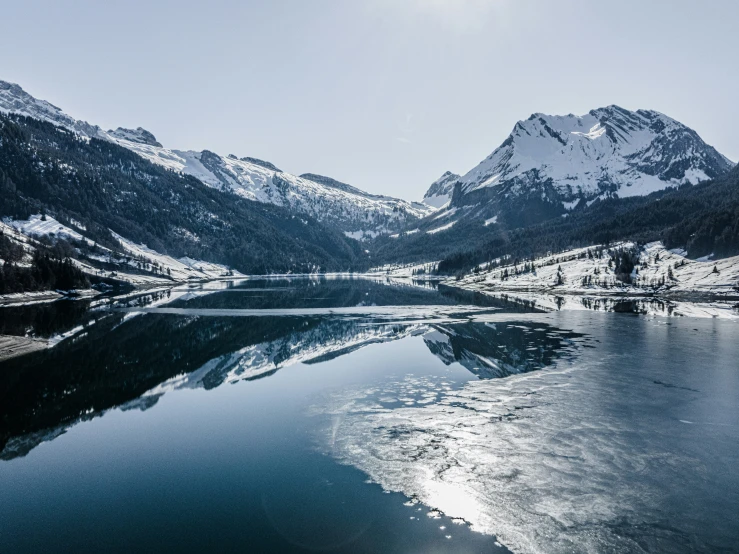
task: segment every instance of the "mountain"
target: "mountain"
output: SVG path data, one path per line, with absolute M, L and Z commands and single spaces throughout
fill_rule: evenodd
M 604 199 L 584 209 L 572 211 L 567 218 L 557 217 L 536 225 L 514 229 L 491 226 L 484 235 L 482 225 L 478 224 L 477 232 L 468 228 L 468 235 L 476 239 L 456 244 L 456 252 L 451 248 L 443 252 L 437 245 L 434 253 L 446 257 L 438 266 L 444 273 L 469 270 L 476 265 L 509 256 L 519 262 L 550 253 L 559 253 L 576 248 L 627 240 L 643 244 L 660 241 L 669 249 L 680 249 L 690 259 L 718 259 L 739 256 L 739 165 L 717 179 L 696 185 L 659 191 L 646 196 Z M 407 252 L 413 245 L 394 243 L 394 247 Z
M 50 103 L 33 97 L 16 84 L 0 81 L 0 112 L 20 114 L 64 127 L 86 137 L 109 141 L 128 149 L 151 162 L 176 172 L 191 175 L 210 187 L 231 192 L 246 199 L 285 207 L 294 213 L 309 216 L 353 237 L 358 238 L 396 231 L 431 213 L 432 209 L 420 203 L 413 203 L 389 197 L 371 195 L 347 185 L 339 187 L 314 179 L 298 177 L 281 171 L 273 164 L 251 157 L 223 156 L 210 151 L 183 151 L 164 147 L 150 132 L 140 128 L 133 130 L 120 128 L 106 131 L 97 126 L 74 119 Z
M 509 137 L 485 160 L 461 178 L 447 172 L 428 189 L 424 202 L 442 206 L 435 212 L 397 234 L 378 237 L 370 248 L 375 264 L 445 261 L 439 266 L 446 271 L 458 271 L 509 253 L 521 257 L 618 239 L 661 240 L 688 249 L 691 255 L 734 255 L 738 246 L 730 217 L 735 208 L 731 186 L 725 179 L 736 165 L 703 141 L 695 131 L 656 111 L 640 110 L 633 112 L 612 105 L 581 116 L 547 116 L 539 113 L 517 123 Z M 696 237 L 685 237 L 680 228 L 696 229 Z M 631 214 L 626 222 L 614 214 L 627 214 Z M 711 229 L 699 220 L 716 223 Z M 669 202 L 658 203 L 664 193 Z
M 441 208 L 449 202 L 452 196 L 456 182 L 460 179 L 460 176 L 447 171 L 438 179 L 432 184 L 424 196 L 423 203 L 434 208 Z
M 416 230 L 391 237 L 379 237 L 370 246 L 373 262 L 377 264 L 434 262 L 442 274 L 453 274 L 470 270 L 476 266 L 508 257 L 520 267 L 534 256 L 541 256 L 600 244 L 605 245 L 619 241 L 630 241 L 642 244 L 660 241 L 669 249 L 685 250 L 689 259 L 705 258 L 716 259 L 739 256 L 739 166 L 735 166 L 731 171 L 715 179 L 695 185 L 664 189 L 645 196 L 617 197 L 606 198 L 567 213 L 567 217 L 555 217 L 536 224 L 510 228 L 505 222 L 497 223 L 497 219 L 454 219 L 458 210 L 443 210 L 436 216 L 423 221 Z
M 117 137 L 107 133 L 106 138 L 136 153 L 147 160 L 172 170 L 194 176 L 207 185 L 219 190 L 228 191 L 247 199 L 284 207 L 295 213 L 312 217 L 354 238 L 361 238 L 398 230 L 430 213 L 430 209 L 423 205 L 393 198 L 374 196 L 347 185 L 343 188 L 315 180 L 300 177 L 281 171 L 271 163 L 247 157 L 240 158 L 234 155 L 223 156 L 207 150 L 201 152 L 173 150 Z
M 600 198 L 642 196 L 671 187 L 697 183 L 715 178 L 729 171 L 734 164 L 702 140 L 696 132 L 684 125 L 656 111 L 646 110 L 630 111 L 613 105 L 593 110 L 585 115 L 551 116 L 537 113 L 517 123 L 508 138 L 488 157 L 452 185 L 446 182 L 444 191 L 454 188 L 447 211 L 458 210 L 456 218 L 483 217 L 487 219 L 497 216 L 511 226 L 527 225 L 583 208 Z M 426 195 L 432 195 L 436 182 Z
M 113 131 L 112 130 L 107 133 L 108 137 L 116 139 L 162 148 L 162 144 L 158 142 L 152 133 L 140 127 L 134 130 L 126 129 L 120 127 Z
M 61 109 L 46 101 L 37 99 L 26 92 L 18 85 L 0 80 L 0 113 L 13 113 L 52 123 L 88 137 L 98 137 L 100 129 L 83 121 L 79 121 L 64 113 Z
M 74 244 L 76 256 L 90 262 L 101 259 L 101 247 L 106 254 L 100 270 L 112 259 L 128 259 L 137 248 L 139 261 L 148 266 L 158 253 L 181 259 L 186 257 L 225 265 L 245 273 L 302 272 L 364 268 L 369 260 L 358 243 L 307 215 L 299 216 L 280 206 L 252 201 L 230 192 L 219 191 L 186 174 L 170 171 L 109 140 L 103 140 L 24 115 L 0 115 L 0 216 L 11 221 L 34 221 L 47 214 L 67 228 L 75 228 L 74 236 L 48 235 L 58 242 L 63 239 Z M 143 140 L 151 140 L 143 133 L 138 133 Z
M 344 206 L 341 211 L 331 212 L 317 211 L 324 214 L 323 221 L 333 224 L 350 236 L 360 239 L 399 230 L 432 213 L 433 209 L 422 203 L 406 201 L 387 196 L 371 194 L 352 186 L 329 177 L 308 173 L 300 176 L 303 187 L 307 188 L 306 182 L 322 187 L 323 193 L 326 197 L 333 197 L 337 199 L 337 205 L 344 202 Z M 345 196 L 352 199 L 347 203 L 341 200 Z

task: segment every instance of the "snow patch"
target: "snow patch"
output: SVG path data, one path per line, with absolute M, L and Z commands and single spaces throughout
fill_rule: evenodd
M 445 225 L 425 232 L 428 234 L 434 234 L 448 230 L 453 227 L 456 223 L 456 221 L 453 221 Z

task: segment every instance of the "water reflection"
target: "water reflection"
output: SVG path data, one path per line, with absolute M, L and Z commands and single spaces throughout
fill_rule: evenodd
M 475 323 L 471 322 L 447 325 L 434 325 L 432 330 L 424 335 L 424 340 L 429 349 L 446 364 L 458 363 L 482 379 L 499 378 L 540 369 L 549 365 L 574 345 L 573 339 L 583 336 L 578 334 L 554 329 L 547 325 L 535 325 L 528 323 L 511 321 L 504 323 Z
M 112 408 L 147 410 L 169 391 L 192 388 L 212 389 L 227 383 L 264 378 L 285 367 L 299 363 L 310 365 L 326 362 L 370 345 L 422 335 L 427 348 L 447 365 L 458 363 L 479 378 L 487 379 L 541 369 L 569 351 L 575 334 L 555 330 L 549 326 L 520 323 L 491 324 L 468 321 L 467 314 L 488 314 L 497 300 L 486 300 L 486 306 L 460 305 L 458 298 L 442 295 L 434 290 L 369 281 L 268 280 L 239 282 L 227 289 L 187 288 L 95 302 L 68 302 L 31 308 L 12 324 L 14 313 L 3 313 L 6 332 L 26 333 L 47 337 L 66 337 L 51 348 L 1 363 L 0 400 L 4 410 L 0 422 L 0 460 L 23 456 L 40 443 L 54 438 L 76 423 L 100 416 Z M 294 308 L 287 316 L 250 316 L 243 313 Z M 321 310 L 352 309 L 350 316 L 320 312 Z M 177 310 L 177 315 L 156 312 L 157 308 Z
M 48 551 L 66 537 L 68 550 L 125 548 L 175 551 L 232 550 L 299 552 L 336 547 L 338 551 L 498 551 L 491 534 L 518 551 L 679 552 L 731 550 L 739 532 L 730 515 L 737 512 L 737 463 L 737 329 L 732 321 L 622 316 L 604 311 L 640 311 L 640 301 L 583 298 L 510 300 L 465 292 L 455 296 L 383 280 L 271 279 L 191 286 L 123 297 L 47 305 L 0 313 L 4 332 L 41 337 L 54 347 L 0 363 L 0 459 L 0 476 L 5 494 L 0 498 L 0 551 Z
M 673 319 L 632 317 L 581 310 L 530 317 L 530 321 L 555 321 L 588 335 L 587 349 L 578 349 L 575 362 L 560 364 L 552 371 L 538 371 L 507 379 L 479 379 L 456 388 L 443 378 L 407 374 L 368 386 L 362 384 L 328 392 L 314 403 L 316 443 L 338 461 L 360 469 L 385 490 L 402 493 L 434 514 L 455 518 L 480 532 L 493 534 L 515 552 L 734 552 L 739 531 L 736 516 L 739 497 L 727 491 L 738 490 L 739 476 L 736 471 L 739 418 L 736 401 L 739 388 L 737 327 L 734 322 L 715 319 Z M 513 372 L 547 362 L 547 357 L 518 359 L 542 345 L 527 346 L 528 337 L 550 337 L 546 327 L 508 338 L 503 345 L 519 342 L 513 358 L 497 358 L 486 367 L 481 359 L 492 351 L 475 347 L 479 343 L 495 344 L 496 336 L 480 333 L 480 325 L 470 332 L 456 332 L 468 325 L 436 325 L 427 342 L 440 356 L 460 360 L 467 368 L 503 368 L 503 361 L 512 361 Z
M 739 319 L 739 305 L 735 301 L 707 298 L 702 301 L 683 301 L 673 298 L 648 297 L 600 296 L 565 295 L 556 295 L 537 293 L 517 293 L 492 293 L 487 296 L 510 306 L 517 306 L 523 309 L 534 311 L 578 311 L 585 310 L 616 313 L 625 313 L 666 317 L 695 317 L 706 318 Z

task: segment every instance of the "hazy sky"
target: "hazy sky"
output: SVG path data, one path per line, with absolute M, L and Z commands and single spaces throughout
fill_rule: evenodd
M 222 1 L 6 0 L 2 3 L 3 30 L 0 34 L 0 79 L 17 82 L 33 95 L 49 100 L 74 116 L 107 128 L 144 126 L 168 147 L 261 157 L 292 173 L 323 173 L 370 191 L 420 200 L 428 185 L 446 170 L 465 173 L 495 149 L 518 121 L 534 112 L 583 114 L 596 107 L 615 103 L 629 109 L 652 108 L 688 124 L 731 160 L 739 160 L 739 32 L 739 0 L 644 0 L 226 0 Z

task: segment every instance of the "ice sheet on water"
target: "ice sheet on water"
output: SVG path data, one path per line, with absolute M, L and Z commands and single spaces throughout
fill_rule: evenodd
M 618 372 L 610 371 L 609 361 L 594 356 L 589 361 L 563 362 L 556 368 L 497 379 L 468 382 L 460 387 L 444 387 L 442 378 L 411 376 L 390 379 L 383 385 L 336 390 L 313 406 L 313 414 L 327 422 L 318 426 L 317 439 L 322 448 L 341 462 L 357 467 L 387 491 L 400 492 L 409 497 L 408 506 L 421 502 L 432 514 L 444 515 L 479 532 L 494 535 L 515 552 L 549 553 L 564 552 L 646 552 L 674 546 L 678 552 L 711 547 L 666 521 L 664 510 L 673 491 L 664 482 L 685 482 L 705 471 L 702 459 L 669 445 L 671 427 L 655 425 L 648 407 L 655 389 L 631 386 Z M 377 399 L 411 396 L 419 397 L 436 396 L 434 403 L 385 404 Z M 674 394 L 691 395 L 698 391 L 673 390 Z

